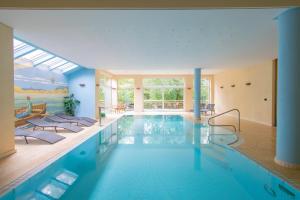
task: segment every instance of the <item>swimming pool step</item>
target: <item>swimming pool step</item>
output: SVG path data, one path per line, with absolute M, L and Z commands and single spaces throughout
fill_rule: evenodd
M 42 186 L 40 190 L 38 191 L 42 194 L 53 199 L 60 199 L 65 192 L 67 191 L 68 187 L 68 186 L 59 182 L 54 180 L 50 180 L 49 182 Z
M 26 200 L 51 200 L 50 198 L 38 192 L 35 192 L 26 197 L 24 198 L 20 198 L 23 200 L 23 199 Z
M 78 176 L 77 174 L 68 170 L 64 170 L 60 172 L 55 176 L 54 180 L 58 181 L 69 186 L 73 185 L 73 183 L 77 180 Z
M 39 189 L 37 194 L 35 195 L 40 195 L 36 197 L 44 197 L 42 198 L 36 198 L 32 198 L 32 200 L 36 199 L 40 199 L 44 200 L 43 198 L 47 199 L 60 199 L 70 186 L 74 184 L 78 177 L 79 176 L 75 173 L 65 169 L 64 169 L 60 171 L 50 180 Z

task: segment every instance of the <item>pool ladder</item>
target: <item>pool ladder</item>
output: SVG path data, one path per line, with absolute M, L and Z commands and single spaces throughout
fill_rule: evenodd
M 231 127 L 233 128 L 236 133 L 237 131 L 238 130 L 240 133 L 240 113 L 239 109 L 234 108 L 234 109 L 229 110 L 214 116 L 209 118 L 208 120 L 208 124 L 211 126 L 216 126 Z M 231 112 L 234 112 L 235 110 L 238 114 L 238 129 L 236 127 L 235 125 L 229 124 L 213 124 L 212 125 L 211 120 L 224 115 Z

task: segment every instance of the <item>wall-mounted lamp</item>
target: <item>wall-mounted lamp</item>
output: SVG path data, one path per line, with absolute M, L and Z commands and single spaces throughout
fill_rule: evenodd
M 142 88 L 138 87 L 135 89 L 139 90 Z
M 246 82 L 245 84 L 246 86 L 250 86 L 251 84 L 251 82 Z
M 85 84 L 84 83 L 80 83 L 79 86 L 81 87 L 85 87 Z
M 112 88 L 112 90 L 116 90 L 116 88 Z
M 220 86 L 221 89 L 225 88 L 223 87 L 225 86 Z
M 233 84 L 232 83 L 231 87 L 235 87 L 237 85 Z
M 99 87 L 100 85 L 101 84 L 96 84 L 96 87 Z
M 189 90 L 193 89 L 191 87 L 187 87 L 188 91 Z

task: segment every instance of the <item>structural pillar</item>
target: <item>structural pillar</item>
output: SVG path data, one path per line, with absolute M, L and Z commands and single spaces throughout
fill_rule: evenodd
M 278 17 L 279 42 L 278 69 L 278 80 L 277 113 L 278 119 L 276 145 L 276 153 L 275 162 L 283 166 L 296 168 L 300 168 L 300 94 L 300 8 L 295 8 L 286 11 Z
M 15 152 L 14 129 L 14 72 L 13 49 L 13 32 L 12 28 L 0 23 L 0 84 L 0 127 L 0 158 L 7 156 Z
M 196 119 L 200 119 L 200 115 L 201 115 L 200 111 L 200 107 L 201 91 L 201 68 L 196 68 L 194 71 L 194 116 Z

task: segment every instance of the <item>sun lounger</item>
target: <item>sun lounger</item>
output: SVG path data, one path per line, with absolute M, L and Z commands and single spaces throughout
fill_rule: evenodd
M 27 138 L 29 137 L 41 140 L 47 142 L 51 144 L 53 144 L 61 140 L 65 139 L 66 138 L 62 136 L 54 133 L 52 133 L 45 131 L 31 131 L 26 129 L 18 128 L 16 129 L 15 130 L 15 136 L 22 136 L 24 137 L 27 144 L 28 144 L 28 142 Z
M 80 125 L 87 126 L 91 126 L 94 124 L 89 122 L 88 122 L 84 120 L 74 119 L 65 119 L 58 116 L 52 115 L 50 116 L 46 116 L 46 118 L 54 122 L 61 123 L 75 123 L 79 126 Z
M 54 128 L 57 133 L 57 128 L 61 128 L 74 132 L 79 132 L 83 130 L 84 129 L 78 126 L 72 125 L 67 123 L 63 123 L 49 122 L 44 120 L 46 119 L 31 119 L 26 121 L 34 126 L 34 130 L 37 127 L 45 128 L 50 127 Z
M 214 114 L 215 112 L 215 104 L 207 104 L 206 106 L 200 105 L 200 112 L 205 112 L 203 113 L 207 114 L 207 112 L 211 112 L 211 116 L 213 112 Z
M 98 121 L 96 120 L 91 118 L 85 117 L 77 117 L 66 115 L 62 113 L 56 113 L 58 114 L 54 114 L 57 116 L 65 119 L 72 120 L 77 120 L 75 119 L 80 120 L 84 120 L 91 123 L 95 123 Z

